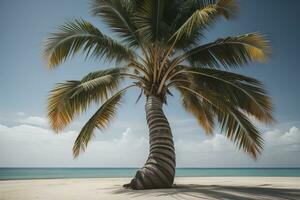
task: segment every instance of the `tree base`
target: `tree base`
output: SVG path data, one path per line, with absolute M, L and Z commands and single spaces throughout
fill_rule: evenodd
M 125 184 L 122 186 L 126 189 L 133 189 L 131 183 L 127 183 L 129 184 Z
M 168 182 L 162 181 L 159 177 L 153 176 L 149 179 L 147 178 L 146 180 L 146 176 L 143 176 L 143 172 L 142 170 L 138 170 L 135 176 L 131 181 L 131 182 L 122 186 L 126 189 L 139 190 L 154 189 L 171 188 L 173 185 L 173 179 Z M 153 180 L 157 180 L 155 185 Z
M 134 183 L 134 179 L 132 179 L 130 183 L 125 184 L 122 186 L 126 189 L 138 190 L 142 190 L 144 188 L 138 188 L 136 184 Z
M 127 189 L 138 190 L 154 189 L 161 189 L 172 188 L 176 185 L 174 183 L 172 186 L 168 187 L 160 187 L 154 188 L 156 187 L 150 188 L 146 188 L 140 189 L 142 188 L 137 188 L 135 184 L 134 185 L 133 180 L 132 178 L 131 182 L 123 185 L 123 188 Z

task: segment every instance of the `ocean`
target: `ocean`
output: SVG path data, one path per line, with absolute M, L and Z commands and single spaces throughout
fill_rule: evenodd
M 0 180 L 8 180 L 31 179 L 43 179 L 66 178 L 102 178 L 125 177 L 133 177 L 137 169 L 138 168 L 0 168 Z M 176 177 L 212 177 L 235 176 L 254 176 L 277 177 L 300 177 L 300 168 L 176 168 Z

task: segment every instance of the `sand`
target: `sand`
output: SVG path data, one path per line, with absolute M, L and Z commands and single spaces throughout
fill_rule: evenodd
M 176 178 L 175 182 L 176 184 L 174 188 L 170 189 L 147 190 L 141 191 L 135 191 L 121 188 L 123 184 L 127 183 L 130 179 L 124 178 L 106 178 L 84 179 L 55 179 L 33 180 L 24 180 L 0 181 L 0 199 L 3 200 L 120 200 L 133 199 L 137 200 L 158 199 L 176 199 L 181 200 L 198 199 L 209 200 L 213 199 L 224 200 L 250 200 L 254 199 L 265 200 L 275 200 L 279 199 L 300 200 L 300 177 L 192 177 L 186 178 Z

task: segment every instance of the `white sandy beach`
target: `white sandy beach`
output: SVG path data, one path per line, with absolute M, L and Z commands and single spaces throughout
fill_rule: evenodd
M 250 200 L 254 199 L 267 200 L 284 200 L 282 199 L 296 200 L 300 200 L 300 177 L 193 177 L 186 178 L 177 178 L 175 181 L 175 187 L 171 189 L 148 190 L 140 191 L 135 191 L 121 188 L 123 184 L 127 183 L 130 179 L 126 178 L 106 178 L 84 179 L 55 179 L 33 180 L 22 180 L 0 181 L 0 199 L 3 200 L 117 200 L 134 199 L 138 200 L 145 199 L 203 199 L 208 200 L 212 199 L 225 200 Z

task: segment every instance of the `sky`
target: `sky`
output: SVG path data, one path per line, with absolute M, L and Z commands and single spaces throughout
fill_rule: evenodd
M 0 7 L 0 104 L 0 167 L 141 167 L 145 161 L 148 153 L 148 136 L 144 110 L 145 98 L 137 104 L 134 103 L 140 91 L 132 90 L 128 93 L 116 119 L 110 125 L 108 129 L 102 132 L 96 131 L 95 136 L 85 152 L 76 159 L 72 158 L 72 146 L 77 134 L 84 123 L 92 114 L 96 107 L 92 106 L 87 113 L 80 117 L 60 134 L 54 134 L 49 127 L 47 119 L 47 94 L 54 87 L 55 83 L 78 79 L 92 71 L 113 67 L 113 63 L 105 63 L 101 61 L 85 61 L 83 57 L 79 55 L 68 61 L 55 70 L 49 70 L 42 56 L 43 44 L 49 33 L 53 32 L 66 21 L 81 17 L 99 27 L 102 32 L 112 35 L 109 29 L 102 24 L 99 18 L 91 16 L 89 0 L 28 0 L 24 1 L 12 0 L 0 0 Z M 168 105 L 163 107 L 170 122 L 174 137 L 178 167 L 300 167 L 300 110 L 299 105 L 300 99 L 299 80 L 300 70 L 298 62 L 300 53 L 299 48 L 300 43 L 298 22 L 300 6 L 300 1 L 294 0 L 281 1 L 277 0 L 240 0 L 241 13 L 238 19 L 229 22 L 224 20 L 220 21 L 207 32 L 205 41 L 213 41 L 221 37 L 259 31 L 267 35 L 271 42 L 273 51 L 271 59 L 265 64 L 254 63 L 234 72 L 251 76 L 263 81 L 274 103 L 274 115 L 277 123 L 267 126 L 257 124 L 265 140 L 264 151 L 257 161 L 241 152 L 216 129 L 215 136 L 207 137 L 194 118 L 183 110 L 177 93 L 168 100 Z

